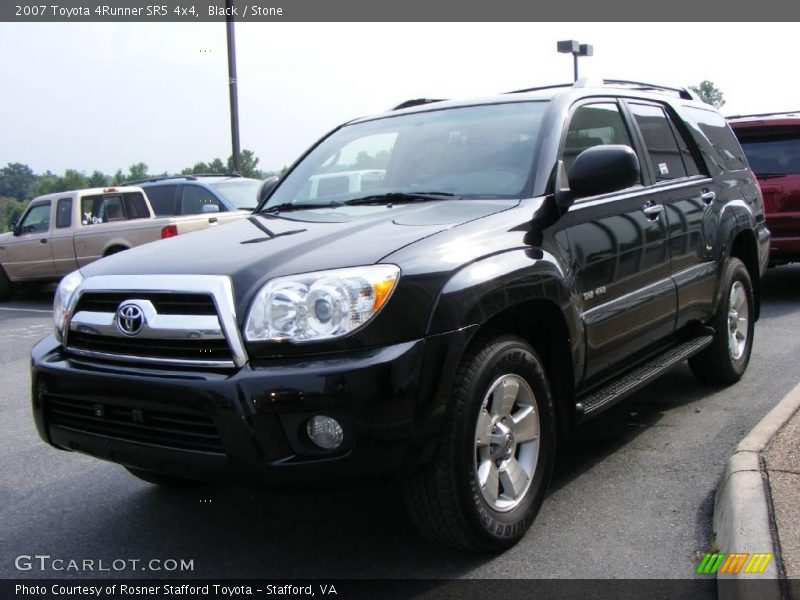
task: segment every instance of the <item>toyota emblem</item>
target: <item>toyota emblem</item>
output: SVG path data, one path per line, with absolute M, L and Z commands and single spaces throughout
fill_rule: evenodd
M 142 308 L 133 303 L 124 303 L 118 309 L 116 315 L 116 325 L 118 330 L 123 334 L 131 336 L 138 334 L 144 326 L 145 318 Z

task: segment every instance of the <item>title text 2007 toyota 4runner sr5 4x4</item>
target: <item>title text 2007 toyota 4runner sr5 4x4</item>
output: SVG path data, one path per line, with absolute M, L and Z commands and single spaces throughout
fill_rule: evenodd
M 736 383 L 748 366 L 759 309 L 758 282 L 768 263 L 769 237 L 759 187 L 725 119 L 685 91 L 623 82 L 582 83 L 527 90 L 474 101 L 413 101 L 388 113 L 349 122 L 324 137 L 294 164 L 253 216 L 225 227 L 170 239 L 110 257 L 71 273 L 59 285 L 54 306 L 55 332 L 33 348 L 33 410 L 40 435 L 54 446 L 117 462 L 145 481 L 168 484 L 183 479 L 306 482 L 395 472 L 403 481 L 408 507 L 424 535 L 451 546 L 477 550 L 503 549 L 521 539 L 541 506 L 553 468 L 555 447 L 571 429 L 686 359 L 700 380 L 722 384 Z

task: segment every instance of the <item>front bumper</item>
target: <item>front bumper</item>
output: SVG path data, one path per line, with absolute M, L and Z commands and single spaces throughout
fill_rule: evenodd
M 65 355 L 57 341 L 50 335 L 32 348 L 32 397 L 34 417 L 40 436 L 51 445 L 141 469 L 204 480 L 237 480 L 244 483 L 284 483 L 353 478 L 413 468 L 429 456 L 444 412 L 441 393 L 468 340 L 471 328 L 380 348 L 348 353 L 304 358 L 276 359 L 248 365 L 231 373 L 159 370 L 109 365 Z M 322 414 L 336 418 L 344 428 L 344 443 L 333 453 L 316 448 L 304 432 L 309 417 Z

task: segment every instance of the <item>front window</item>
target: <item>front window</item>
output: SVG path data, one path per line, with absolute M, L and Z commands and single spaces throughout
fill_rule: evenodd
M 19 226 L 19 230 L 22 234 L 33 233 L 40 233 L 47 232 L 50 227 L 50 202 L 46 202 L 31 206 L 27 213 L 23 218 Z
M 377 119 L 343 127 L 319 144 L 285 179 L 271 197 L 268 206 L 339 203 L 388 194 L 445 194 L 458 197 L 509 198 L 520 197 L 528 185 L 541 121 L 547 106 L 547 102 L 517 102 L 512 103 L 437 110 Z
M 259 201 L 259 193 L 264 181 L 253 179 L 237 179 L 211 184 L 209 186 L 213 188 L 238 210 L 246 210 L 251 211 L 255 209 Z

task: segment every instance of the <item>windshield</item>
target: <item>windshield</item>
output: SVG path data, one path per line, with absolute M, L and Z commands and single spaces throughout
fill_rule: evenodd
M 247 210 L 252 211 L 257 207 L 259 200 L 259 191 L 264 181 L 253 179 L 236 179 L 212 184 L 211 187 L 221 194 L 224 198 L 236 208 L 240 210 Z
M 800 174 L 800 135 L 786 135 L 760 138 L 742 139 L 741 143 L 751 167 L 757 176 L 768 176 Z
M 267 208 L 289 206 L 336 206 L 343 203 L 372 198 L 395 202 L 404 194 L 424 196 L 423 200 L 453 197 L 508 198 L 519 197 L 527 185 L 541 122 L 546 106 L 546 102 L 517 102 L 440 110 L 381 118 L 346 126 L 336 131 L 317 146 L 284 180 L 271 196 Z

